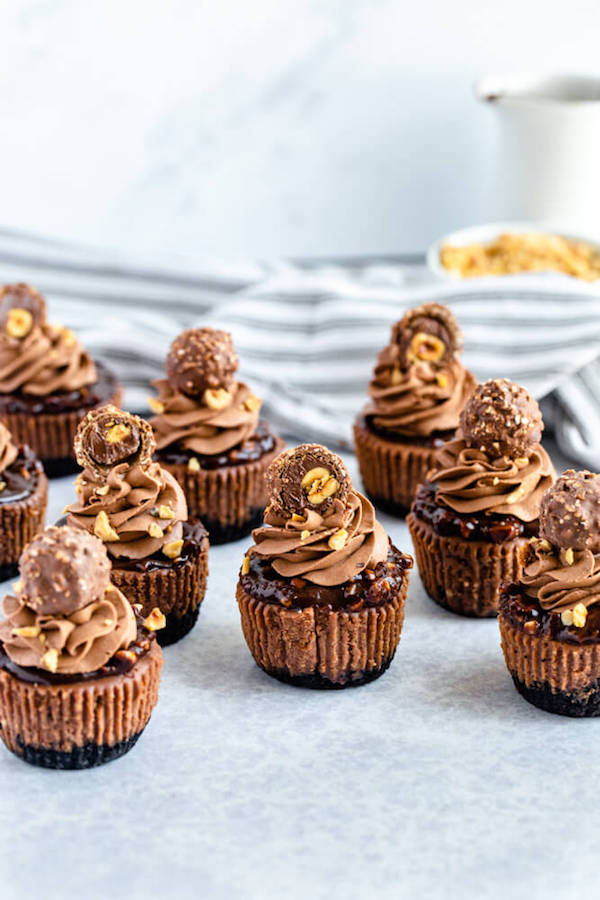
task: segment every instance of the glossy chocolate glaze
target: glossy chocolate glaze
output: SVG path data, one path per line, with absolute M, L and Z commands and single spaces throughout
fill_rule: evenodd
M 160 551 L 149 557 L 139 560 L 131 560 L 111 557 L 112 567 L 122 570 L 145 572 L 160 569 L 171 569 L 183 566 L 200 553 L 204 549 L 204 545 L 207 541 L 207 532 L 203 524 L 199 521 L 194 523 L 183 522 L 183 543 L 180 556 L 174 560 L 167 557 Z
M 139 660 L 148 653 L 156 635 L 145 628 L 140 618 L 137 617 L 137 633 L 136 640 L 125 650 L 120 650 L 102 667 L 91 672 L 75 674 L 68 674 L 52 673 L 46 670 L 33 667 L 22 667 L 13 662 L 4 650 L 4 645 L 0 641 L 0 668 L 22 681 L 31 684 L 54 685 L 71 684 L 85 682 L 110 676 L 123 675 L 130 671 Z
M 288 579 L 281 576 L 272 568 L 271 563 L 255 554 L 250 554 L 250 569 L 247 575 L 240 575 L 240 583 L 248 595 L 264 602 L 282 605 L 287 608 L 302 609 L 313 606 L 355 612 L 364 608 L 383 605 L 398 595 L 407 577 L 407 572 L 413 565 L 412 557 L 402 553 L 390 543 L 387 560 L 381 562 L 373 569 L 365 569 L 343 585 L 330 587 L 318 586 L 299 577 Z
M 565 626 L 562 622 L 560 613 L 543 610 L 539 603 L 525 594 L 523 588 L 517 584 L 512 584 L 505 587 L 500 599 L 500 613 L 514 626 L 530 634 L 545 636 L 558 641 L 576 644 L 591 644 L 600 643 L 600 605 L 588 607 L 588 613 L 585 625 L 581 629 L 574 626 Z
M 435 431 L 426 436 L 408 436 L 385 428 L 374 424 L 371 417 L 360 416 L 358 422 L 359 426 L 366 427 L 374 434 L 388 441 L 436 449 L 440 448 L 442 444 L 454 438 L 455 433 L 455 429 L 440 431 Z
M 0 483 L 5 485 L 0 492 L 0 504 L 16 503 L 24 500 L 34 492 L 39 482 L 40 476 L 43 472 L 43 465 L 28 446 L 20 445 L 18 456 L 11 466 L 0 473 Z
M 5 413 L 47 414 L 67 412 L 91 408 L 105 403 L 114 396 L 119 386 L 116 376 L 105 366 L 101 362 L 96 362 L 96 368 L 98 377 L 95 383 L 75 391 L 58 393 L 45 396 L 35 396 L 25 394 L 19 391 L 9 394 L 0 394 L 0 414 Z
M 198 454 L 190 450 L 167 448 L 156 453 L 154 458 L 160 463 L 175 465 L 187 464 L 192 457 L 198 460 L 201 469 L 210 470 L 226 467 L 242 465 L 260 459 L 275 448 L 276 439 L 268 424 L 265 420 L 260 420 L 255 433 L 247 439 L 229 450 L 217 455 Z
M 538 520 L 526 523 L 514 516 L 478 513 L 468 514 L 456 512 L 436 502 L 436 486 L 426 482 L 418 490 L 412 509 L 417 517 L 431 526 L 438 535 L 458 537 L 467 540 L 490 542 L 497 544 L 512 540 L 519 537 L 538 536 Z

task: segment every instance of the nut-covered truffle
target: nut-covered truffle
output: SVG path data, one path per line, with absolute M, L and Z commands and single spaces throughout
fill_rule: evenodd
M 239 365 L 238 359 L 231 336 L 228 332 L 206 328 L 186 330 L 173 341 L 166 362 L 166 374 L 173 389 L 191 396 L 203 395 L 205 391 L 229 390 L 233 382 L 233 377 Z
M 27 284 L 20 283 L 12 285 L 5 285 L 0 291 L 0 328 L 1 332 L 11 338 L 23 339 L 36 327 L 46 322 L 46 304 L 41 294 Z
M 272 504 L 286 516 L 305 515 L 308 510 L 315 510 L 322 514 L 326 513 L 336 500 L 345 501 L 352 486 L 350 477 L 343 462 L 338 456 L 319 444 L 303 444 L 293 449 L 285 450 L 270 465 L 266 473 L 266 478 Z
M 503 456 L 513 459 L 526 456 L 529 449 L 541 440 L 543 425 L 540 409 L 535 399 L 522 387 L 506 379 L 495 379 L 478 386 L 465 405 L 460 417 L 460 424 L 465 440 L 469 446 L 482 450 L 492 458 Z
M 459 355 L 462 349 L 462 334 L 455 318 L 450 309 L 437 303 L 428 303 L 410 310 L 392 328 L 392 342 L 399 346 L 399 363 L 402 369 L 408 369 L 410 365 L 419 362 L 427 362 L 439 365 L 446 364 Z
M 580 550 L 588 549 L 596 552 L 600 552 L 600 475 L 587 471 L 566 470 L 545 493 L 542 499 L 540 509 L 540 535 L 558 548 Z
M 26 547 L 20 559 L 21 600 L 36 613 L 68 615 L 102 597 L 110 584 L 111 565 L 105 548 L 101 541 L 85 531 L 67 526 L 49 526 Z
M 139 464 L 143 467 L 149 464 L 156 447 L 151 426 L 139 417 L 120 410 L 114 406 L 109 405 L 98 409 L 91 410 L 80 423 L 75 436 L 74 447 L 77 460 L 82 468 L 91 470 L 96 477 L 101 477 L 109 472 L 112 467 L 122 463 L 127 463 L 131 466 Z

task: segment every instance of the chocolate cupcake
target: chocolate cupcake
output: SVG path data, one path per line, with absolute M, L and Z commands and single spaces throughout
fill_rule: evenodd
M 122 756 L 135 744 L 148 722 L 157 700 L 163 656 L 153 633 L 165 621 L 157 610 L 143 621 L 111 581 L 110 563 L 101 542 L 84 532 L 67 527 L 50 526 L 29 545 L 20 558 L 21 577 L 2 604 L 6 620 L 0 623 L 0 736 L 9 750 L 31 764 L 56 769 L 89 768 Z
M 188 523 L 185 498 L 180 487 L 171 474 L 154 461 L 155 441 L 149 424 L 136 416 L 108 406 L 88 413 L 79 426 L 75 440 L 76 457 L 83 470 L 77 480 L 78 501 L 67 507 L 68 523 L 94 534 L 104 542 L 112 563 L 112 581 L 133 604 L 139 604 L 145 617 L 156 607 L 166 616 L 166 627 L 160 632 L 159 641 L 163 646 L 175 642 L 191 630 L 197 619 L 206 588 L 208 549 L 207 533 L 201 522 Z
M 354 425 L 355 448 L 366 492 L 376 505 L 398 516 L 404 516 L 408 511 L 418 488 L 433 465 L 436 449 L 453 437 L 458 424 L 460 411 L 476 384 L 475 377 L 461 365 L 462 334 L 450 309 L 433 302 L 411 310 L 392 328 L 391 343 L 380 353 L 370 386 L 371 400 Z
M 362 684 L 378 678 L 391 664 L 400 638 L 412 559 L 395 548 L 375 516 L 371 503 L 354 489 L 342 460 L 322 446 L 306 444 L 280 454 L 266 472 L 271 501 L 264 514 L 264 525 L 253 532 L 254 544 L 244 558 L 236 591 L 244 636 L 257 665 L 268 674 L 284 682 L 314 688 L 343 688 Z
M 14 444 L 8 429 L 0 422 L 0 580 L 5 580 L 17 574 L 19 557 L 26 546 L 44 526 L 47 501 L 48 483 L 41 463 L 29 447 L 22 445 L 18 447 Z
M 261 519 L 266 500 L 264 474 L 269 464 L 283 448 L 283 442 L 259 416 L 261 401 L 247 386 L 234 378 L 239 362 L 229 333 L 208 328 L 186 330 L 172 343 L 166 362 L 167 379 L 154 382 L 158 390 L 158 399 L 150 398 L 149 402 L 156 415 L 151 420 L 158 448 L 157 459 L 177 480 L 185 492 L 190 520 L 201 518 L 208 530 L 212 544 L 228 542 L 246 535 Z
M 46 322 L 46 304 L 40 293 L 25 284 L 5 285 L 0 291 L 0 417 L 8 427 L 16 442 L 28 445 L 41 460 L 48 477 L 64 475 L 77 471 L 77 466 L 73 453 L 73 440 L 78 423 L 89 409 L 111 402 L 120 403 L 122 391 L 115 377 L 104 365 L 92 361 L 71 330 Z
M 569 470 L 562 475 L 543 496 L 540 512 L 540 537 L 529 542 L 522 550 L 523 569 L 519 578 L 504 589 L 500 600 L 499 619 L 502 646 L 507 666 L 519 693 L 532 704 L 547 711 L 574 717 L 600 716 L 600 476 L 587 471 L 579 472 Z
M 460 417 L 460 427 L 454 439 L 446 443 L 436 452 L 435 463 L 417 494 L 407 521 L 414 545 L 418 568 L 425 588 L 432 599 L 448 610 L 470 616 L 484 617 L 496 615 L 501 584 L 518 580 L 521 569 L 519 550 L 538 532 L 539 505 L 543 494 L 555 478 L 553 465 L 540 443 L 543 425 L 538 404 L 523 388 L 502 378 L 480 385 L 469 399 Z

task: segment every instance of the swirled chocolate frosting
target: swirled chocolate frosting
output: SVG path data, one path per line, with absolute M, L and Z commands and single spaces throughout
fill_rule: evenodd
M 460 330 L 450 310 L 438 304 L 427 304 L 408 312 L 392 329 L 392 341 L 380 353 L 369 388 L 371 399 L 364 412 L 366 418 L 373 426 L 407 437 L 426 437 L 437 431 L 454 430 L 458 425 L 460 412 L 476 384 L 474 376 L 463 367 L 458 357 L 463 344 Z
M 13 443 L 10 431 L 0 422 L 0 474 L 12 465 L 18 456 L 18 447 Z
M 456 438 L 444 444 L 436 453 L 436 464 L 427 479 L 436 486 L 436 500 L 459 513 L 484 513 L 514 516 L 527 523 L 538 519 L 542 496 L 555 479 L 555 471 L 548 454 L 538 442 L 543 427 L 536 402 L 520 386 L 501 380 L 479 385 L 469 399 L 461 416 L 461 428 L 457 431 Z M 518 410 L 529 414 L 524 423 Z M 514 404 L 507 403 L 507 397 L 515 400 Z
M 4 286 L 0 299 L 0 393 L 13 393 L 17 391 L 34 396 L 46 396 L 59 392 L 68 392 L 78 390 L 97 381 L 97 373 L 94 363 L 69 329 L 47 323 L 45 305 L 42 296 L 26 285 Z
M 155 446 L 148 424 L 138 417 L 110 406 L 92 411 L 80 423 L 75 443 L 78 462 L 85 468 L 77 480 L 78 501 L 67 507 L 68 523 L 100 537 L 112 558 L 144 559 L 160 551 L 171 551 L 172 545 L 182 539 L 183 523 L 187 518 L 187 507 L 182 489 L 171 475 L 151 459 Z
M 40 535 L 26 548 L 20 560 L 21 578 L 14 587 L 16 594 L 4 597 L 3 610 L 6 619 L 0 625 L 0 639 L 9 658 L 19 666 L 40 668 L 63 674 L 81 674 L 101 668 L 119 649 L 126 648 L 135 639 L 137 630 L 134 613 L 126 598 L 109 581 L 110 565 L 100 541 L 73 528 L 52 526 Z
M 249 551 L 269 560 L 277 573 L 288 578 L 301 577 L 314 584 L 326 586 L 340 585 L 367 568 L 372 568 L 387 558 L 389 542 L 384 529 L 376 519 L 373 507 L 367 499 L 354 490 L 342 460 L 319 445 L 303 445 L 295 450 L 282 454 L 283 464 L 276 459 L 272 464 L 273 470 L 268 477 L 269 485 L 285 485 L 284 495 L 275 491 L 265 512 L 265 525 L 253 531 L 254 547 Z M 297 498 L 301 493 L 311 500 L 299 506 Z M 311 454 L 309 464 L 303 464 L 307 454 Z M 294 476 L 299 484 L 292 484 Z M 298 507 L 302 512 L 291 512 Z
M 149 402 L 156 414 L 150 421 L 159 451 L 171 447 L 203 455 L 216 455 L 228 451 L 253 435 L 257 427 L 261 402 L 245 384 L 235 380 L 234 375 L 239 363 L 229 333 L 209 329 L 191 329 L 179 336 L 172 344 L 166 363 L 168 379 L 153 381 L 159 396 Z

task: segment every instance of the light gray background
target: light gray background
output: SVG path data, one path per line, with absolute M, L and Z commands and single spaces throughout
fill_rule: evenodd
M 132 753 L 99 769 L 72 773 L 33 769 L 0 747 L 0 894 L 3 900 L 85 898 L 329 898 L 583 898 L 596 896 L 600 778 L 595 764 L 600 723 L 550 716 L 530 706 L 517 695 L 503 664 L 496 621 L 471 621 L 446 613 L 427 599 L 414 572 L 400 647 L 388 673 L 369 686 L 338 692 L 315 692 L 282 685 L 263 674 L 253 663 L 242 637 L 234 595 L 237 572 L 247 540 L 211 550 L 209 587 L 197 628 L 181 643 L 167 649 L 160 701 L 146 731 Z M 73 495 L 70 479 L 52 483 L 50 522 Z M 381 516 L 399 548 L 411 550 L 405 524 Z
M 471 84 L 479 75 L 506 70 L 598 71 L 599 3 L 595 0 L 418 0 L 84 0 L 4 0 L 0 5 L 0 224 L 148 254 L 181 253 L 195 257 L 222 255 L 325 255 L 423 250 L 434 238 L 456 227 L 499 218 L 485 198 L 495 139 L 494 114 L 474 101 Z

